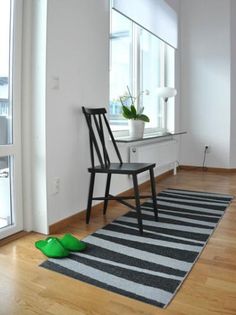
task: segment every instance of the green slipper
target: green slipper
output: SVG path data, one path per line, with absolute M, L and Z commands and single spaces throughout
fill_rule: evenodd
M 64 248 L 65 248 L 70 251 L 74 251 L 77 252 L 85 250 L 87 246 L 84 242 L 77 239 L 77 238 L 70 234 L 65 234 L 60 240 L 60 241 Z
M 45 240 L 40 240 L 35 242 L 35 247 L 39 249 L 42 253 L 48 257 L 53 258 L 61 258 L 69 256 L 69 251 L 65 248 L 63 246 L 60 241 L 56 238 L 52 237 L 50 237 Z

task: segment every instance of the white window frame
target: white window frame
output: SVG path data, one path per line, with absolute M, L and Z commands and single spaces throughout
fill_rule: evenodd
M 9 84 L 11 84 L 10 89 L 10 96 L 13 106 L 12 110 L 13 128 L 13 143 L 11 144 L 0 146 L 0 157 L 7 156 L 12 156 L 11 164 L 12 168 L 11 172 L 13 175 L 11 186 L 12 210 L 12 218 L 13 224 L 9 226 L 0 229 L 0 239 L 4 238 L 8 236 L 23 230 L 23 218 L 22 195 L 22 178 L 21 145 L 21 80 L 22 36 L 22 24 L 23 4 L 22 0 L 12 0 L 12 18 L 11 27 L 13 26 L 11 33 L 11 53 L 10 57 L 11 61 L 11 69 L 10 73 L 11 77 Z

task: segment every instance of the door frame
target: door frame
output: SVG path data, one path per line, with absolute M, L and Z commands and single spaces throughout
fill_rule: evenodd
M 0 157 L 7 156 L 13 156 L 11 174 L 12 172 L 11 193 L 12 217 L 14 224 L 0 229 L 0 239 L 1 239 L 23 230 L 23 208 L 22 204 L 23 200 L 22 195 L 22 151 L 21 128 L 21 97 L 22 53 L 22 24 L 23 4 L 23 0 L 12 0 L 12 12 L 13 24 L 11 44 L 12 45 L 10 57 L 12 62 L 11 65 L 12 68 L 10 72 L 12 77 L 10 84 L 10 98 L 12 102 L 13 130 L 13 143 L 8 145 L 0 145 Z

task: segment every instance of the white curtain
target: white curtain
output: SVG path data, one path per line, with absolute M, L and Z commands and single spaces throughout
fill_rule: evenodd
M 176 49 L 178 45 L 178 24 L 177 15 L 175 11 L 163 0 L 112 0 L 112 7 L 135 22 L 155 35 Z

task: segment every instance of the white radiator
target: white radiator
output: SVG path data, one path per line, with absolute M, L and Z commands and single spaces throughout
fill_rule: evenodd
M 136 143 L 130 147 L 129 158 L 130 156 L 130 162 L 139 162 L 156 163 L 156 169 L 161 168 L 164 166 L 169 167 L 169 169 L 173 168 L 175 175 L 176 171 L 178 156 L 178 143 L 176 139 L 171 139 L 171 140 L 146 144 L 145 142 L 140 144 Z

